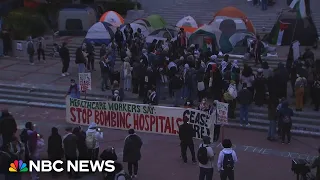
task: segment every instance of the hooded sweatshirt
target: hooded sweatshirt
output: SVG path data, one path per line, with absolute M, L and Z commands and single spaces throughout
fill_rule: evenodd
M 103 139 L 103 132 L 99 132 L 96 130 L 97 126 L 97 124 L 95 123 L 91 123 L 89 126 L 87 132 L 86 130 L 86 135 L 88 135 L 88 134 L 93 132 L 94 134 L 95 132 L 96 144 L 94 149 L 101 147 L 99 146 L 99 142 Z
M 237 156 L 235 152 L 232 148 L 225 148 L 220 151 L 218 159 L 217 164 L 218 171 L 225 170 L 223 169 L 223 165 L 224 155 L 227 154 L 232 154 L 232 156 L 235 164 L 238 161 Z

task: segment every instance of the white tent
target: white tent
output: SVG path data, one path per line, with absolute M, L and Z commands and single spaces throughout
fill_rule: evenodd
M 141 32 L 146 38 L 150 33 L 147 27 L 141 24 L 134 23 L 130 23 L 131 28 L 133 29 L 133 33 L 137 32 L 138 27 L 139 28 L 141 29 Z M 123 33 L 124 35 L 124 31 L 126 27 L 127 26 L 123 26 L 122 28 L 121 26 L 121 30 Z
M 187 17 L 184 17 L 180 20 L 177 22 L 176 26 L 179 27 L 189 27 L 198 28 L 199 25 L 198 24 L 194 18 L 190 16 L 185 16 Z
M 177 29 L 173 28 L 161 28 L 163 29 L 159 29 L 154 31 L 149 34 L 146 39 L 146 43 L 152 43 L 152 42 L 154 39 L 160 41 L 158 40 L 166 41 L 168 39 L 173 40 L 177 37 L 178 33 Z
M 114 37 L 115 27 L 111 26 L 109 23 L 103 22 L 97 22 L 89 29 L 85 38 L 84 42 L 88 43 L 90 42 L 94 42 L 94 43 L 99 45 L 103 44 L 107 45 L 111 42 Z

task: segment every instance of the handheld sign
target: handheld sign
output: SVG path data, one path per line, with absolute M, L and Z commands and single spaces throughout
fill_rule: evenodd
M 217 118 L 216 120 L 218 124 L 227 124 L 228 122 L 228 104 L 226 103 L 221 102 L 217 102 Z
M 79 81 L 80 91 L 85 92 L 88 90 L 91 90 L 92 89 L 91 82 L 92 82 L 91 79 L 91 73 L 79 73 Z

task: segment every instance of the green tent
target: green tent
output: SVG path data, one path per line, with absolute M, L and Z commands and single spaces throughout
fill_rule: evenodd
M 205 39 L 211 39 L 213 45 L 214 44 L 218 52 L 219 48 L 217 41 L 218 41 L 220 33 L 218 29 L 216 29 L 212 26 L 204 25 L 198 29 L 193 33 L 190 35 L 189 39 L 189 43 L 192 44 L 199 44 L 200 47 L 205 51 L 207 51 L 207 45 Z
M 164 19 L 159 15 L 151 15 L 146 18 L 146 19 L 150 24 L 153 29 L 159 29 L 164 28 L 166 27 L 166 23 Z

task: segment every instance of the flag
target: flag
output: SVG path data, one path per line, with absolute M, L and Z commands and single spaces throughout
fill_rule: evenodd
M 306 18 L 307 16 L 306 11 L 306 7 L 305 0 L 293 0 L 290 5 L 289 7 L 292 9 L 295 9 L 297 12 L 297 17 L 300 19 Z

